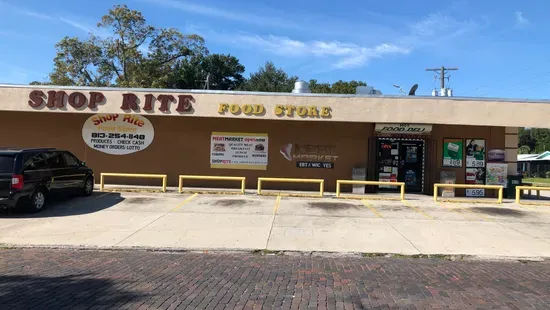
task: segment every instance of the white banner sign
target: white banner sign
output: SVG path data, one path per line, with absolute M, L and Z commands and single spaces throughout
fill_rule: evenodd
M 211 168 L 232 169 L 266 170 L 268 162 L 268 138 L 267 134 L 249 133 L 235 133 L 213 132 L 211 138 Z
M 145 149 L 153 142 L 154 136 L 154 128 L 150 121 L 141 115 L 125 114 L 98 114 L 90 117 L 85 121 L 82 130 L 82 136 L 86 144 L 93 149 L 105 153 L 113 155 L 124 155 L 134 153 Z
M 379 133 L 394 134 L 427 134 L 431 133 L 432 129 L 432 124 L 393 124 L 389 123 L 387 124 L 383 124 L 377 123 L 375 126 L 375 132 Z

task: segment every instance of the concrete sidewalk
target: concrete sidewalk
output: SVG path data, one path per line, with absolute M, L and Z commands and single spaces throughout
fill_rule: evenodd
M 509 202 L 502 205 L 482 204 L 434 203 L 430 196 L 409 196 L 407 202 L 375 200 L 343 200 L 332 198 L 313 199 L 281 197 L 191 194 L 107 193 L 96 192 L 92 197 L 56 202 L 43 212 L 35 215 L 1 213 L 0 219 L 0 243 L 14 245 L 121 247 L 134 247 L 199 250 L 248 250 L 388 253 L 408 255 L 425 254 L 544 258 L 550 258 L 550 207 L 519 206 Z

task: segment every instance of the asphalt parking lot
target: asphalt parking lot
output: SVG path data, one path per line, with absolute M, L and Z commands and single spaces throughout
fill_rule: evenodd
M 361 200 L 326 198 L 296 198 L 275 196 L 186 194 L 165 193 L 95 192 L 93 196 L 53 202 L 48 209 L 38 214 L 0 213 L 0 243 L 10 245 L 133 247 L 200 250 L 245 250 L 392 253 L 408 255 L 431 254 L 518 257 L 550 257 L 550 207 L 517 205 L 511 202 L 501 204 L 436 203 L 428 196 L 410 196 L 407 201 Z

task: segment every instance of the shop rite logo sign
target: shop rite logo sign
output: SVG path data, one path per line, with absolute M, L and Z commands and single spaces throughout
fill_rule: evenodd
M 304 106 L 286 105 L 276 105 L 274 109 L 274 114 L 280 117 L 285 117 L 283 116 L 291 117 L 298 116 L 303 118 L 310 117 L 331 118 L 331 107 Z M 266 111 L 265 107 L 260 104 L 245 104 L 241 105 L 237 104 L 220 103 L 218 107 L 218 113 L 223 114 L 230 113 L 234 115 L 239 115 L 243 114 L 247 116 L 261 116 L 265 115 Z
M 51 109 L 65 109 L 68 104 L 75 109 L 83 109 L 88 108 L 94 110 L 100 105 L 106 104 L 106 98 L 102 92 L 90 92 L 87 94 L 80 92 L 76 92 L 68 93 L 64 91 L 51 91 L 45 92 L 38 90 L 34 90 L 29 93 L 29 98 L 28 105 L 35 109 L 40 109 L 45 106 Z M 158 100 L 158 110 L 165 113 L 170 111 L 170 104 L 176 104 L 175 112 L 184 113 L 193 112 L 193 103 L 195 103 L 194 97 L 190 95 L 177 95 L 163 94 L 156 96 L 152 94 L 145 94 L 142 99 L 138 95 L 131 93 L 122 94 L 120 109 L 126 112 L 133 111 L 138 112 L 141 110 L 148 112 L 154 112 L 156 104 Z
M 289 161 L 295 161 L 298 168 L 317 168 L 334 169 L 334 162 L 340 158 L 336 155 L 335 146 L 325 145 L 302 145 L 289 143 L 283 146 L 280 150 L 282 156 Z

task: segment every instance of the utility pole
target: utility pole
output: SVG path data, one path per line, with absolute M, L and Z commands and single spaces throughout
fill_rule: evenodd
M 449 71 L 454 71 L 459 69 L 457 68 L 447 68 L 443 66 L 440 68 L 429 68 L 425 70 L 428 71 L 433 71 L 439 74 L 440 77 L 441 89 L 443 89 L 445 88 L 445 84 L 446 72 Z

